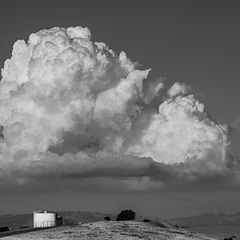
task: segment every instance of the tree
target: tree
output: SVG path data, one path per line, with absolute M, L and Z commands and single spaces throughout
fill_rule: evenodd
M 9 229 L 6 225 L 6 227 L 0 227 L 0 232 L 4 232 L 9 231 Z
M 103 220 L 107 221 L 111 221 L 111 218 L 108 216 L 107 216 L 103 218 L 105 219 Z
M 148 219 L 143 219 L 143 222 L 152 222 Z
M 131 210 L 125 210 L 121 211 L 118 215 L 116 219 L 118 221 L 123 221 L 134 220 L 135 218 L 135 212 Z

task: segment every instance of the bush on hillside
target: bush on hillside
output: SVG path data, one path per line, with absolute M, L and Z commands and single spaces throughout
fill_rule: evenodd
M 118 215 L 116 219 L 118 221 L 124 221 L 133 220 L 135 219 L 135 215 L 136 215 L 134 211 L 130 210 L 125 210 L 121 211 Z
M 6 226 L 2 227 L 0 227 L 0 232 L 4 232 L 9 231 L 9 228 Z
M 152 222 L 148 219 L 143 219 L 143 222 Z
M 233 237 L 225 238 L 223 239 L 225 240 L 232 240 L 236 239 L 236 236 L 231 236 Z
M 107 216 L 103 218 L 105 219 L 103 220 L 107 221 L 111 221 L 111 218 L 108 216 Z

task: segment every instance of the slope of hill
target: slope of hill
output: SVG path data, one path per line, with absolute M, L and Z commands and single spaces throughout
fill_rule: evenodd
M 98 222 L 88 223 L 70 227 L 68 226 L 56 228 L 34 232 L 27 233 L 1 238 L 4 240 L 45 240 L 49 239 L 70 240 L 78 239 L 79 240 L 86 240 L 90 239 L 103 240 L 108 240 L 112 239 L 119 240 L 138 240 L 140 239 L 157 240 L 209 240 L 213 239 L 200 234 L 192 233 L 182 229 L 168 228 L 164 228 L 152 223 L 134 222 L 136 221 L 121 222 L 113 221 L 107 222 L 102 221 Z
M 61 215 L 63 218 L 64 223 L 68 224 L 85 223 L 91 222 L 102 221 L 106 215 L 107 216 L 111 217 L 111 219 L 115 219 L 117 217 L 115 216 L 116 215 L 103 213 L 86 211 L 58 211 L 59 215 Z M 11 230 L 15 230 L 24 227 L 31 227 L 32 225 L 32 214 L 22 214 L 16 215 L 12 214 L 9 214 L 5 215 L 0 215 L 0 227 L 3 226 L 8 226 Z

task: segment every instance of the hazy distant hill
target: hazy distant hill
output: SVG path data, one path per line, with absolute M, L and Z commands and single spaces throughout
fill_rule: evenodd
M 190 217 L 176 218 L 169 221 L 170 223 L 177 224 L 181 226 L 193 227 L 206 226 L 214 226 L 229 225 L 240 226 L 240 213 L 234 214 L 229 214 L 221 213 L 215 214 L 207 213 L 209 214 L 204 214 Z
M 74 220 L 78 223 L 84 223 L 100 221 L 104 220 L 104 217 L 109 216 L 110 218 L 114 220 L 116 219 L 116 215 L 105 213 L 96 212 L 84 211 L 64 211 L 62 212 L 58 212 L 63 218 L 66 222 L 67 219 Z
M 7 226 L 12 230 L 18 229 L 22 226 L 31 226 L 32 224 L 32 214 L 22 214 L 16 215 L 12 214 L 9 214 L 5 215 L 0 215 L 0 227 L 3 226 Z

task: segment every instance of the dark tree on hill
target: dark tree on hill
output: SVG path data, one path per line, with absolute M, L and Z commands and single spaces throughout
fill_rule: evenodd
M 125 210 L 121 211 L 118 215 L 116 219 L 118 221 L 124 221 L 133 220 L 135 219 L 135 215 L 136 215 L 134 211 L 130 210 Z
M 107 221 L 111 221 L 111 218 L 108 216 L 107 216 L 103 218 L 105 219 L 103 220 Z
M 144 219 L 143 222 L 152 222 L 148 219 Z
M 0 232 L 4 232 L 9 231 L 9 228 L 7 227 L 0 227 Z

